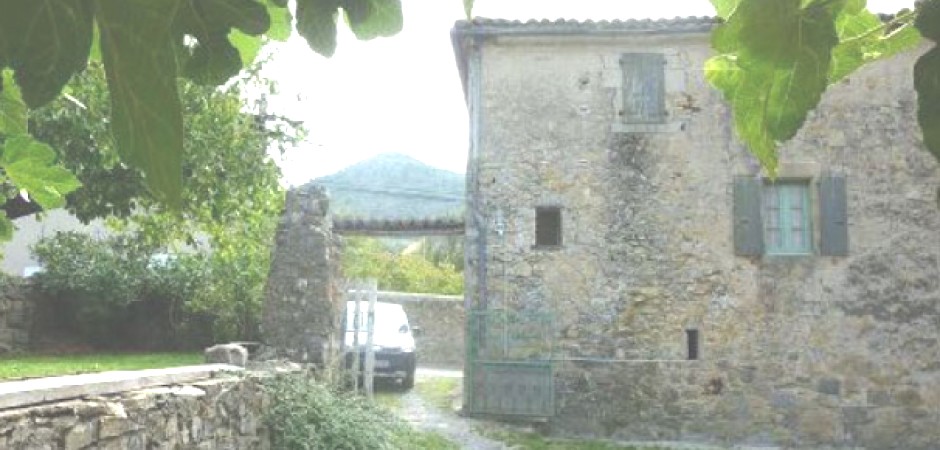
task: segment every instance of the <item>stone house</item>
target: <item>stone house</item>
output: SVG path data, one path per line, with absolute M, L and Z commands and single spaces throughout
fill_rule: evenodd
M 715 19 L 689 18 L 657 21 L 571 22 L 515 22 L 481 19 L 456 24 L 452 36 L 470 116 L 466 284 L 469 324 L 465 401 L 470 413 L 531 416 L 544 419 L 554 434 L 599 436 L 638 441 L 686 441 L 712 444 L 797 447 L 940 448 L 940 164 L 922 147 L 911 70 L 922 48 L 866 67 L 829 90 L 797 136 L 783 145 L 779 180 L 770 181 L 734 135 L 729 107 L 702 76 Z

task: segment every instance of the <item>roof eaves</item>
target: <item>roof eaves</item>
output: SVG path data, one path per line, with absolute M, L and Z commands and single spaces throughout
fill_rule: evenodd
M 582 21 L 559 19 L 554 21 L 544 20 L 514 21 L 499 19 L 475 18 L 469 21 L 458 21 L 454 28 L 459 34 L 488 35 L 578 35 L 648 33 L 666 33 L 707 32 L 720 23 L 720 19 L 713 17 L 678 17 L 671 19 L 636 19 L 622 20 Z

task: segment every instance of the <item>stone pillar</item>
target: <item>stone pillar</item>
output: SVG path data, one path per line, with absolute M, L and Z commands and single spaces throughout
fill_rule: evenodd
M 329 202 L 324 189 L 311 183 L 291 190 L 287 193 L 285 209 L 278 227 L 271 267 L 266 287 L 262 321 L 262 338 L 265 344 L 274 348 L 278 355 L 298 362 L 329 363 L 337 350 L 337 339 L 342 307 L 342 300 L 337 285 L 339 278 L 338 253 L 332 233 L 332 221 L 329 211 Z

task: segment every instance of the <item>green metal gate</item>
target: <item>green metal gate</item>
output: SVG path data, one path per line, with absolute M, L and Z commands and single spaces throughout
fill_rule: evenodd
M 540 418 L 552 416 L 554 412 L 554 389 L 552 356 L 554 340 L 554 326 L 553 315 L 546 313 L 522 313 L 504 309 L 472 310 L 468 315 L 468 358 L 466 402 L 469 414 Z

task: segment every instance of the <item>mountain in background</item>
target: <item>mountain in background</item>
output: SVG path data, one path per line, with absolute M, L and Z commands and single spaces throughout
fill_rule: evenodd
M 463 214 L 465 188 L 464 175 L 432 167 L 410 157 L 399 154 L 383 154 L 348 167 L 334 174 L 316 179 L 315 183 L 325 186 L 330 196 L 333 216 L 381 219 L 404 219 L 452 216 L 456 217 Z

